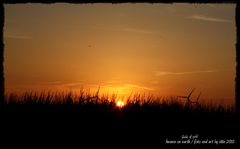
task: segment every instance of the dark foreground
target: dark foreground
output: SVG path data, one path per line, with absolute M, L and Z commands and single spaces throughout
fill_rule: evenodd
M 22 103 L 10 102 L 5 105 L 5 108 L 1 114 L 2 116 L 1 137 L 4 144 L 11 148 L 12 145 L 35 148 L 34 146 L 47 148 L 51 148 L 50 145 L 55 148 L 60 147 L 64 145 L 68 148 L 88 148 L 92 146 L 102 147 L 107 146 L 113 148 L 121 146 L 126 148 L 131 146 L 136 147 L 140 147 L 144 146 L 153 147 L 164 145 L 177 144 L 200 145 L 208 144 L 209 145 L 225 145 L 240 144 L 240 131 L 239 115 L 235 113 L 233 109 L 225 109 L 222 107 L 214 107 L 199 105 L 184 105 L 176 102 L 166 103 L 158 103 L 147 101 L 133 100 L 129 102 L 122 109 L 115 106 L 115 101 L 109 102 L 105 100 L 100 100 L 97 102 L 86 100 L 76 103 L 70 99 L 62 103 L 38 102 L 29 102 L 32 100 Z
M 117 146 L 121 146 L 126 144 L 130 144 L 139 146 L 143 145 L 158 146 L 164 144 L 175 143 L 170 141 L 182 140 L 181 144 L 204 144 L 203 140 L 210 141 L 212 140 L 216 142 L 208 142 L 208 144 L 224 144 L 228 143 L 235 144 L 240 144 L 239 129 L 239 123 L 237 114 L 230 115 L 222 113 L 188 113 L 173 111 L 156 111 L 153 109 L 144 110 L 140 107 L 136 110 L 117 109 L 114 111 L 101 111 L 101 109 L 89 109 L 86 111 L 75 111 L 67 110 L 54 112 L 46 111 L 26 111 L 4 112 L 3 115 L 3 133 L 1 133 L 6 141 L 13 142 L 11 143 L 7 143 L 10 147 L 14 141 L 20 145 L 28 145 L 29 142 L 33 143 L 38 146 L 40 146 L 48 143 L 59 146 L 63 145 L 75 145 L 80 146 L 87 143 L 90 146 L 98 144 L 99 145 L 109 145 L 113 143 Z M 218 142 L 222 140 L 226 142 Z M 190 139 L 194 137 L 196 139 Z

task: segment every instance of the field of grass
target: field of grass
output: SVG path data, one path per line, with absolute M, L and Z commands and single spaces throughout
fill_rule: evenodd
M 5 95 L 5 111 L 8 112 L 73 112 L 77 113 L 86 112 L 101 112 L 106 114 L 109 113 L 119 113 L 119 112 L 127 114 L 134 113 L 157 113 L 162 115 L 166 114 L 187 116 L 188 115 L 199 115 L 199 114 L 208 116 L 212 115 L 227 116 L 232 117 L 235 113 L 234 106 L 229 106 L 227 107 L 223 105 L 212 105 L 202 104 L 197 102 L 193 103 L 188 103 L 187 99 L 183 99 L 176 97 L 161 97 L 157 98 L 151 95 L 147 95 L 135 94 L 128 97 L 126 101 L 124 101 L 124 107 L 118 107 L 117 104 L 118 100 L 117 94 L 107 94 L 99 95 L 98 92 L 92 94 L 87 92 L 81 91 L 77 94 L 72 92 L 43 92 L 39 93 L 35 92 L 26 92 L 20 95 L 12 93 Z
M 121 138 L 126 141 L 142 143 L 148 141 L 159 144 L 165 144 L 166 139 L 180 139 L 182 135 L 197 135 L 203 139 L 232 139 L 239 140 L 239 115 L 235 112 L 233 107 L 229 107 L 198 104 L 198 103 L 187 104 L 181 99 L 174 97 L 166 99 L 162 98 L 155 98 L 151 96 L 135 95 L 128 97 L 123 107 L 116 106 L 117 99 L 117 95 L 104 95 L 92 94 L 81 91 L 78 95 L 72 93 L 50 92 L 41 93 L 29 92 L 21 95 L 11 94 L 6 95 L 5 103 L 5 107 L 3 115 L 7 138 L 11 139 L 13 137 L 21 138 L 21 134 L 26 133 L 25 130 L 31 130 L 28 136 L 43 135 L 47 138 L 58 137 L 63 141 L 70 138 L 74 140 L 81 137 L 97 140 L 117 140 Z

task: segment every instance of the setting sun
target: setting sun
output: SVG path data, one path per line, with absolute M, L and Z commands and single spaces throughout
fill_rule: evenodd
M 118 102 L 117 100 L 116 106 L 121 108 L 125 105 L 123 101 L 119 100 Z

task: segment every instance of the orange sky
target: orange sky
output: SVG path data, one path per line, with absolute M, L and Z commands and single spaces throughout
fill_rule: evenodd
M 5 72 L 5 86 L 7 92 L 17 92 L 48 89 L 55 90 L 78 90 L 83 87 L 95 90 L 99 85 L 101 88 L 100 93 L 115 92 L 122 96 L 128 95 L 132 92 L 149 93 L 159 96 L 169 96 L 186 95 L 192 88 L 196 88 L 196 96 L 201 91 L 203 99 L 209 99 L 213 102 L 224 103 L 234 103 L 235 55 L 236 32 L 235 21 L 235 4 L 229 4 L 116 4 L 62 4 L 5 4 L 4 46 L 5 52 L 4 68 Z

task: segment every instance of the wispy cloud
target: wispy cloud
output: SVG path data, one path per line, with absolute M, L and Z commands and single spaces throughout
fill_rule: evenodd
M 160 32 L 155 31 L 148 29 L 139 28 L 129 27 L 121 28 L 123 27 L 109 28 L 98 26 L 93 26 L 91 27 L 85 27 L 88 28 L 98 30 L 113 31 L 127 32 L 131 33 L 142 34 L 153 34 L 151 35 L 155 34 L 159 34 Z
M 124 84 L 124 86 L 129 87 L 138 88 L 138 89 L 151 90 L 155 90 L 155 89 L 144 86 L 140 86 L 135 84 Z
M 80 87 L 84 84 L 80 83 L 76 82 L 77 83 L 66 83 L 61 85 L 64 87 L 70 87 L 68 88 L 74 87 L 72 88 L 76 87 Z
M 4 38 L 18 39 L 22 39 L 23 40 L 32 38 L 30 36 L 16 35 L 5 35 Z
M 159 32 L 156 32 L 148 30 L 142 29 L 128 28 L 123 28 L 125 29 L 121 29 L 124 31 L 133 33 L 144 34 L 156 34 Z
M 211 8 L 216 8 L 216 4 L 207 4 L 205 5 Z
M 175 72 L 161 71 L 156 71 L 154 75 L 156 76 L 160 76 L 173 75 L 185 75 L 192 74 L 207 73 L 213 73 L 218 71 L 215 70 L 205 70 L 201 71 L 196 71 L 182 72 Z
M 193 15 L 189 16 L 191 17 L 186 17 L 188 18 L 202 21 L 215 22 L 222 22 L 227 23 L 232 21 L 230 20 L 219 18 L 207 16 L 203 15 L 195 14 Z
M 154 85 L 159 84 L 159 81 L 157 80 L 153 80 L 149 83 L 154 84 L 156 84 Z
M 176 8 L 175 10 L 174 6 L 170 5 L 167 5 L 166 8 L 167 11 L 172 12 L 176 12 Z
M 61 81 L 51 81 L 49 82 L 44 82 L 41 84 L 50 85 L 60 85 L 65 84 Z
M 69 88 L 74 87 L 72 88 L 77 87 L 79 87 L 84 83 L 80 82 L 71 82 L 57 81 L 51 81 L 47 82 L 42 82 L 39 84 L 46 86 L 50 86 L 61 87 L 65 87 Z

